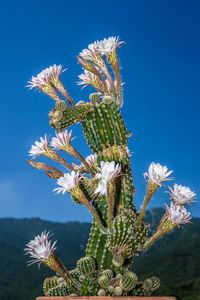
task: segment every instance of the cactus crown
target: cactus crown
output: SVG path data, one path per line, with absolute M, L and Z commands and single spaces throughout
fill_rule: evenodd
M 43 155 L 64 165 L 71 173 L 64 174 L 61 170 L 43 163 L 28 160 L 29 165 L 42 170 L 51 178 L 57 179 L 58 188 L 54 190 L 64 193 L 68 192 L 75 203 L 86 206 L 94 217 L 86 249 L 86 256 L 79 259 L 74 270 L 68 271 L 64 265 L 55 254 L 47 239 L 46 233 L 27 244 L 26 250 L 39 262 L 44 262 L 61 276 L 48 277 L 44 282 L 44 293 L 48 296 L 62 296 L 69 295 L 73 296 L 112 295 L 149 295 L 160 286 L 160 281 L 156 276 L 139 281 L 138 276 L 132 271 L 132 263 L 133 257 L 149 247 L 159 237 L 183 223 L 187 223 L 191 218 L 184 206 L 191 201 L 195 195 L 190 189 L 182 186 L 171 191 L 173 202 L 167 209 L 156 231 L 152 237 L 148 237 L 148 225 L 144 221 L 144 213 L 149 201 L 158 188 L 168 179 L 172 171 L 168 171 L 167 167 L 152 163 L 145 175 L 148 179 L 146 195 L 140 211 L 136 210 L 133 200 L 135 190 L 132 175 L 130 161 L 130 154 L 127 145 L 130 134 L 127 130 L 121 115 L 120 108 L 123 104 L 122 85 L 119 69 L 117 49 L 123 44 L 116 36 L 91 44 L 79 54 L 78 60 L 85 72 L 80 75 L 78 84 L 86 86 L 91 84 L 98 92 L 90 94 L 88 102 L 82 100 L 75 104 L 60 79 L 62 67 L 55 65 L 46 69 L 30 81 L 30 88 L 37 87 L 55 100 L 55 106 L 49 114 L 50 124 L 56 131 L 56 135 L 50 143 L 46 137 L 31 147 L 30 155 L 35 156 Z M 84 159 L 72 144 L 72 132 L 68 132 L 66 128 L 76 123 L 81 124 L 87 142 L 93 154 Z M 69 154 L 81 163 L 71 165 L 57 152 L 61 150 Z M 48 257 L 42 254 L 48 247 Z M 57 94 L 58 93 L 65 98 L 67 102 Z M 184 190 L 188 192 L 183 197 Z M 38 242 L 42 240 L 42 246 Z

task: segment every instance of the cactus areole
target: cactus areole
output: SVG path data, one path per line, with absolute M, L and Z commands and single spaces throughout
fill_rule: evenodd
M 130 135 L 122 118 L 120 109 L 123 104 L 122 85 L 117 51 L 123 43 L 118 37 L 110 37 L 101 41 L 94 42 L 81 52 L 77 58 L 85 72 L 80 75 L 78 84 L 85 86 L 90 85 L 96 89 L 96 93 L 91 93 L 87 101 L 80 101 L 75 104 L 60 79 L 63 67 L 54 65 L 44 70 L 29 82 L 30 89 L 36 87 L 55 100 L 55 106 L 49 114 L 51 127 L 55 128 L 55 135 L 50 142 L 46 136 L 35 142 L 29 153 L 34 159 L 42 155 L 61 164 L 65 168 L 57 168 L 36 160 L 26 160 L 30 165 L 43 171 L 46 175 L 55 180 L 55 192 L 60 193 L 69 193 L 76 204 L 86 206 L 92 215 L 93 221 L 86 248 L 85 257 L 78 259 L 75 270 L 67 270 L 64 264 L 55 254 L 55 243 L 49 242 L 49 232 L 44 232 L 26 245 L 25 251 L 33 258 L 31 263 L 44 263 L 56 272 L 56 276 L 45 279 L 43 287 L 45 296 L 150 296 L 160 285 L 159 279 L 155 276 L 140 281 L 139 274 L 135 274 L 132 264 L 134 257 L 147 248 L 157 239 L 181 224 L 189 222 L 191 217 L 185 206 L 192 201 L 196 194 L 189 189 L 190 188 L 175 184 L 174 189 L 170 187 L 172 201 L 155 232 L 152 236 L 148 236 L 148 225 L 144 221 L 144 213 L 149 201 L 158 188 L 162 187 L 164 182 L 171 180 L 170 175 L 173 171 L 168 171 L 167 167 L 153 162 L 145 174 L 147 178 L 147 191 L 140 211 L 136 210 L 133 200 L 135 191 L 130 162 L 130 152 L 127 145 Z M 85 159 L 72 144 L 72 132 L 67 128 L 78 122 L 83 130 L 85 138 L 92 152 Z M 75 158 L 75 163 L 69 164 L 61 154 L 65 152 Z

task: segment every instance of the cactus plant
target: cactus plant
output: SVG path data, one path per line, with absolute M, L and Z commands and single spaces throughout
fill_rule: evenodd
M 134 295 L 149 295 L 160 286 L 160 280 L 156 277 L 147 278 L 143 282 L 138 280 L 138 276 L 132 272 L 132 263 L 134 256 L 146 249 L 157 239 L 181 224 L 187 223 L 192 218 L 184 206 L 192 201 L 195 195 L 189 188 L 175 184 L 174 189 L 170 188 L 172 201 L 153 236 L 148 238 L 148 225 L 144 221 L 144 213 L 149 201 L 159 187 L 170 178 L 172 171 L 168 171 L 167 167 L 153 162 L 144 176 L 148 177 L 147 184 L 147 192 L 140 211 L 136 210 L 133 200 L 135 190 L 130 163 L 130 153 L 128 149 L 128 139 L 130 135 L 123 120 L 120 109 L 123 105 L 122 90 L 122 84 L 119 69 L 117 50 L 124 43 L 114 36 L 89 45 L 88 49 L 84 49 L 78 57 L 79 62 L 85 71 L 80 75 L 79 85 L 92 85 L 98 93 L 92 93 L 86 102 L 82 100 L 75 105 L 71 97 L 60 80 L 62 66 L 52 66 L 44 70 L 30 81 L 30 88 L 36 87 L 55 100 L 55 106 L 49 114 L 50 124 L 56 131 L 56 135 L 50 143 L 45 136 L 33 145 L 29 153 L 33 158 L 43 155 L 67 167 L 69 172 L 64 174 L 61 170 L 43 163 L 27 160 L 31 166 L 43 170 L 46 175 L 57 180 L 59 187 L 54 190 L 63 193 L 68 192 L 75 203 L 86 206 L 94 217 L 86 249 L 86 256 L 78 260 L 76 269 L 69 271 L 55 254 L 55 243 L 52 245 L 48 238 L 49 233 L 44 232 L 34 240 L 28 243 L 26 250 L 33 258 L 33 262 L 43 262 L 57 272 L 61 277 L 55 277 L 47 278 L 44 283 L 44 291 L 45 295 L 57 296 L 62 295 L 80 296 L 105 295 L 119 296 Z M 78 122 L 82 127 L 86 141 L 93 153 L 85 159 L 72 145 L 72 133 L 65 129 Z M 58 153 L 62 150 L 81 162 L 71 165 Z M 59 96 L 57 92 L 67 99 L 68 104 Z

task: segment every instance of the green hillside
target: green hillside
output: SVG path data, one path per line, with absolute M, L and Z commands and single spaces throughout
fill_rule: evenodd
M 39 271 L 37 265 L 26 266 L 29 258 L 25 256 L 23 250 L 26 243 L 36 235 L 45 230 L 55 233 L 51 239 L 58 240 L 56 253 L 70 270 L 74 267 L 77 260 L 84 255 L 84 251 L 91 225 L 87 223 L 72 222 L 60 223 L 44 221 L 37 218 L 29 219 L 0 218 L 0 257 L 1 261 L 0 272 L 0 300 L 10 300 L 14 298 L 16 300 L 33 300 L 37 296 L 42 295 L 42 283 L 45 278 L 53 274 L 53 272 L 42 264 Z M 135 258 L 134 270 L 142 280 L 145 277 L 155 275 L 161 279 L 162 284 L 157 294 L 162 295 L 172 295 L 179 296 L 179 300 L 200 300 L 200 218 L 193 218 L 192 224 L 184 226 L 184 229 L 177 229 L 159 240 L 140 256 Z M 147 212 L 146 217 L 146 221 L 150 223 L 154 230 L 165 210 L 157 208 Z

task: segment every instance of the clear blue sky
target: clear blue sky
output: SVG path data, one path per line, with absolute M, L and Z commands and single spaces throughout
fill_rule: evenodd
M 62 80 L 75 101 L 86 100 L 91 90 L 86 88 L 83 92 L 76 84 L 81 69 L 74 57 L 91 42 L 118 34 L 126 44 L 119 51 L 122 77 L 124 82 L 124 106 L 122 111 L 127 127 L 134 133 L 129 142 L 129 147 L 133 154 L 131 159 L 136 189 L 135 201 L 138 209 L 141 205 L 145 191 L 143 175 L 152 161 L 159 162 L 174 171 L 175 182 L 188 186 L 197 193 L 197 199 L 200 199 L 200 157 L 199 153 L 200 145 L 200 113 L 200 1 L 171 0 L 165 1 L 156 0 L 116 1 L 57 1 L 46 0 L 24 1 L 2 1 L 0 15 L 1 45 L 0 50 L 1 70 L 0 75 L 1 97 L 1 141 L 0 154 L 1 160 L 0 183 L 0 217 L 39 217 L 44 219 L 63 222 L 70 220 L 90 221 L 91 217 L 85 208 L 74 205 L 69 196 L 53 194 L 52 189 L 56 187 L 56 183 L 38 171 L 30 167 L 25 161 L 32 144 L 46 133 L 53 136 L 54 132 L 48 124 L 48 113 L 53 107 L 55 101 L 36 91 L 29 91 L 25 86 L 32 76 L 54 63 L 61 64 L 68 69 L 62 76 Z M 83 135 L 78 125 L 72 130 L 77 137 L 74 144 L 85 157 L 90 153 L 88 147 L 83 142 Z M 168 196 L 161 189 L 151 201 L 149 207 L 162 206 L 164 202 L 168 203 Z M 197 202 L 191 211 L 194 216 L 200 216 L 200 206 Z

